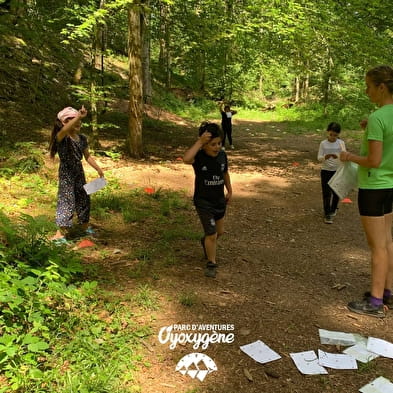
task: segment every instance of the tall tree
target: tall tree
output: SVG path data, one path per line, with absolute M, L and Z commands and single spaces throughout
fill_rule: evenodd
M 150 17 L 149 0 L 145 0 L 143 4 L 143 11 L 141 14 L 141 24 L 142 46 L 142 57 L 143 79 L 143 102 L 150 105 L 152 98 L 152 92 L 151 69 L 150 61 L 151 53 L 151 49 L 150 42 L 151 38 L 150 29 Z
M 129 146 L 131 155 L 138 158 L 142 156 L 143 152 L 142 143 L 142 125 L 143 103 L 143 90 L 142 85 L 143 81 L 142 60 L 141 18 L 140 5 L 130 5 L 128 9 L 128 25 L 129 65 Z

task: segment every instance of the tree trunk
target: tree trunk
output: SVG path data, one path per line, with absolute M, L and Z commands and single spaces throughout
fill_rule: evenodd
M 331 82 L 332 73 L 333 65 L 333 60 L 330 55 L 328 55 L 327 68 L 323 80 L 323 87 L 322 85 L 323 96 L 322 101 L 324 109 L 324 113 L 326 116 L 327 112 L 327 107 L 329 100 L 330 96 Z
M 143 104 L 142 97 L 143 93 L 142 84 L 142 75 L 141 46 L 141 20 L 139 7 L 130 6 L 128 10 L 128 30 L 129 60 L 129 150 L 131 155 L 137 158 L 141 157 L 143 153 L 142 138 L 142 120 Z
M 150 41 L 151 37 L 150 34 L 149 21 L 149 17 L 145 12 L 141 16 L 142 53 L 143 82 L 143 102 L 150 105 L 152 98 L 152 88 L 150 66 Z M 146 0 L 144 4 L 148 6 L 149 4 L 149 0 Z
M 170 64 L 171 62 L 169 46 L 170 41 L 169 16 L 169 9 L 167 4 L 161 4 L 160 7 L 160 48 L 159 59 L 160 69 L 163 72 L 165 85 L 168 91 L 171 87 L 171 73 Z
M 295 78 L 294 93 L 294 100 L 296 104 L 299 100 L 300 96 L 300 79 L 297 75 Z
M 200 58 L 199 67 L 197 71 L 198 73 L 199 89 L 202 93 L 203 92 L 205 91 L 206 79 L 206 53 L 204 49 L 202 49 L 200 53 Z M 226 94 L 226 89 L 224 85 L 224 97 Z
M 309 89 L 309 74 L 307 74 L 304 79 L 303 82 L 303 95 L 304 101 L 307 101 L 308 97 Z
M 105 23 L 101 23 L 103 24 L 99 24 L 98 28 L 99 38 L 98 36 L 100 47 L 100 63 L 101 87 L 103 95 L 103 100 L 104 100 L 102 113 L 106 112 L 108 105 L 108 101 L 106 91 L 104 87 L 105 85 L 105 59 L 107 43 L 107 27 Z M 105 0 L 101 0 L 100 8 L 103 8 L 105 5 Z
M 90 91 L 91 123 L 90 145 L 94 148 L 100 148 L 98 122 L 98 108 L 99 94 L 97 90 L 96 69 L 100 68 L 101 82 L 103 85 L 104 59 L 104 47 L 103 38 L 104 26 L 101 24 L 96 24 L 94 31 L 94 36 L 92 46 L 91 64 L 90 85 Z M 105 0 L 100 0 L 100 8 L 104 8 L 105 4 Z M 103 86 L 100 87 L 103 91 Z

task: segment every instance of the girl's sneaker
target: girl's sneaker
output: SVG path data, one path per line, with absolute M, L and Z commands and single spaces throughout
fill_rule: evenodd
M 64 237 L 58 237 L 60 238 L 55 238 L 51 240 L 55 245 L 67 245 L 68 243 L 67 239 Z
M 87 234 L 85 235 L 94 236 L 96 233 L 93 229 L 92 227 L 88 227 L 85 232 Z

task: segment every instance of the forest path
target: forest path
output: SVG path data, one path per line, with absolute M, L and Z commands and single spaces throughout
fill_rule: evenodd
M 354 392 L 381 374 L 390 379 L 393 375 L 393 361 L 379 357 L 365 372 L 329 370 L 329 375 L 308 377 L 299 374 L 288 353 L 322 349 L 335 353 L 340 348 L 320 346 L 318 328 L 355 333 L 391 340 L 393 336 L 392 315 L 380 320 L 349 313 L 346 303 L 357 298 L 369 287 L 369 254 L 358 216 L 355 191 L 351 194 L 352 204 L 341 204 L 333 225 L 323 223 L 319 170 L 316 155 L 323 133 L 304 136 L 286 133 L 278 124 L 250 122 L 237 120 L 234 127 L 234 143 L 237 149 L 228 151 L 234 196 L 227 213 L 224 236 L 219 240 L 218 255 L 219 270 L 216 280 L 203 277 L 204 260 L 199 242 L 183 241 L 175 249 L 177 259 L 183 263 L 166 267 L 151 284 L 160 295 L 160 310 L 152 312 L 151 323 L 153 334 L 146 342 L 145 360 L 151 365 L 141 368 L 137 378 L 143 393 L 262 392 L 290 393 Z M 119 168 L 112 171 L 126 184 L 185 190 L 191 198 L 193 185 L 193 169 L 177 160 L 165 163 L 136 164 L 131 168 Z M 173 349 L 158 340 L 160 329 L 174 325 L 233 325 L 234 343 L 210 344 L 206 350 L 192 348 L 192 344 L 178 345 Z M 208 375 L 202 382 L 175 371 L 176 364 L 184 356 L 194 352 L 203 352 L 216 362 L 218 370 Z M 259 339 L 281 355 L 281 359 L 264 365 L 256 363 L 238 348 Z M 118 266 L 118 277 L 126 292 L 128 286 L 136 286 Z M 192 294 L 197 297 L 190 308 L 180 304 L 179 297 Z M 343 137 L 349 150 L 356 151 L 356 141 L 348 141 Z M 196 214 L 190 216 L 192 226 L 199 226 Z M 117 239 L 108 239 L 109 244 L 114 244 Z M 206 333 L 194 329 L 191 333 Z M 184 329 L 176 333 L 190 333 Z M 253 383 L 245 375 L 251 374 Z M 190 146 L 195 138 L 189 137 Z M 229 333 L 220 329 L 219 333 Z

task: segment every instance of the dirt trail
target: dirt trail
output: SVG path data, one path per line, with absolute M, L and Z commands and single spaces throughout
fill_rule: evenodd
M 216 280 L 203 277 L 204 264 L 199 243 L 185 241 L 177 247 L 176 254 L 183 264 L 169 267 L 160 279 L 152 284 L 160 294 L 161 307 L 154 315 L 152 327 L 154 333 L 146 343 L 146 359 L 152 366 L 141 369 L 138 378 L 143 393 L 262 392 L 290 393 L 353 392 L 380 375 L 393 379 L 393 360 L 378 358 L 362 372 L 331 370 L 327 376 L 304 376 L 299 374 L 288 353 L 322 349 L 338 353 L 340 348 L 323 346 L 319 343 L 318 328 L 357 333 L 389 340 L 393 337 L 392 314 L 382 320 L 350 314 L 345 303 L 358 297 L 369 287 L 369 254 L 359 220 L 356 205 L 356 193 L 350 194 L 353 204 L 341 204 L 333 225 L 323 224 L 318 164 L 315 159 L 321 135 L 302 136 L 286 134 L 278 125 L 237 121 L 234 128 L 236 150 L 228 151 L 234 194 L 226 219 L 226 234 L 220 239 L 218 253 L 219 272 Z M 191 195 L 193 183 L 192 168 L 179 162 L 152 163 L 112 170 L 125 183 L 186 190 Z M 207 324 L 234 325 L 234 342 L 230 344 L 210 344 L 206 350 L 193 349 L 191 344 L 179 345 L 173 350 L 158 341 L 159 329 L 175 324 Z M 175 371 L 176 364 L 184 356 L 194 352 L 203 352 L 216 362 L 218 370 L 208 375 L 202 382 Z M 256 362 L 239 350 L 239 346 L 260 340 L 281 355 L 281 359 L 263 365 Z M 196 303 L 190 307 L 182 306 L 178 300 L 180 294 L 195 293 L 197 297 Z M 356 149 L 356 142 L 345 140 L 345 131 L 343 137 L 351 151 Z

